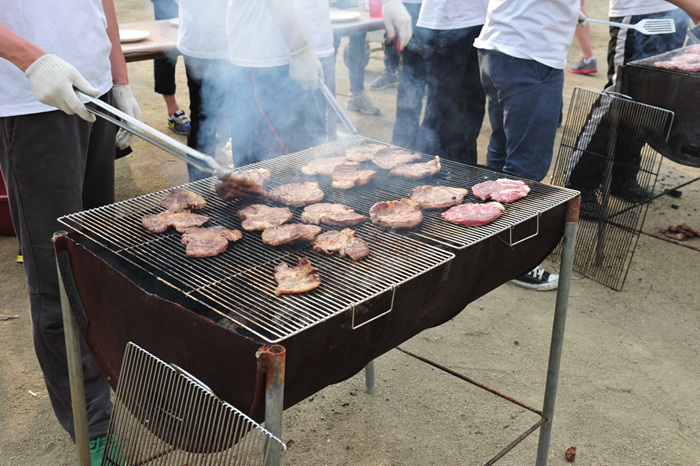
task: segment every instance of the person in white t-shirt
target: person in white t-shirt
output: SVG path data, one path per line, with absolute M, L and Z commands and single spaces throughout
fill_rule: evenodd
M 87 104 L 76 94 L 75 89 L 95 97 L 140 120 L 141 112 L 129 86 L 126 62 L 121 51 L 116 14 L 112 0 L 3 0 L 0 10 L 0 167 L 7 188 L 12 221 L 22 248 L 35 351 L 55 415 L 61 425 L 75 442 L 74 425 L 58 277 L 52 235 L 64 227 L 56 220 L 62 216 L 114 202 L 114 169 L 116 150 L 128 147 L 135 137 L 87 110 L 95 105 Z M 111 414 L 110 387 L 81 337 L 82 366 L 87 412 L 87 425 L 93 464 L 100 464 Z
M 473 43 L 479 50 L 481 80 L 487 96 L 489 119 L 492 131 L 487 152 L 487 166 L 495 170 L 539 182 L 546 176 L 552 160 L 555 139 L 563 97 L 563 83 L 566 60 L 578 22 L 580 0 L 490 0 L 485 24 L 480 35 Z M 529 272 L 513 280 L 514 284 L 532 289 L 544 291 L 558 288 L 558 276 L 537 267 Z
M 486 17 L 487 0 L 424 0 L 421 8 L 417 26 L 422 28 L 425 48 L 427 96 L 425 113 L 420 132 L 419 148 L 421 152 L 432 154 L 470 164 L 477 164 L 477 141 L 485 114 L 485 95 L 480 79 L 478 55 L 473 43 L 480 33 Z

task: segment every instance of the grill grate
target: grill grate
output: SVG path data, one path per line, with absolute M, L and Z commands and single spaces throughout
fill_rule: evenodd
M 424 211 L 424 220 L 416 230 L 389 231 L 367 222 L 355 227 L 358 236 L 370 243 L 371 255 L 358 262 L 314 251 L 308 244 L 268 247 L 261 242 L 259 233 L 244 232 L 243 239 L 230 245 L 227 251 L 213 258 L 191 259 L 186 256 L 178 233 L 171 230 L 158 234 L 150 234 L 140 225 L 143 215 L 165 210 L 158 202 L 169 190 L 155 193 L 59 218 L 63 224 L 87 237 L 217 313 L 225 319 L 270 343 L 278 342 L 340 313 L 353 310 L 361 303 L 388 292 L 416 277 L 450 261 L 455 255 L 448 249 L 462 249 L 495 235 L 503 235 L 511 245 L 518 241 L 517 226 L 574 197 L 577 192 L 562 188 L 529 182 L 531 189 L 529 196 L 510 205 L 499 219 L 482 227 L 466 227 L 445 222 L 440 217 L 441 211 Z M 367 185 L 349 190 L 333 189 L 329 176 L 308 176 L 302 174 L 301 167 L 313 159 L 345 155 L 345 149 L 371 141 L 365 137 L 354 136 L 290 155 L 256 163 L 244 168 L 268 168 L 273 174 L 266 188 L 293 182 L 317 181 L 325 194 L 324 202 L 344 203 L 366 216 L 373 203 L 410 197 L 414 187 L 424 184 L 442 185 L 471 188 L 475 183 L 507 176 L 480 168 L 443 160 L 441 173 L 427 180 L 411 181 L 386 175 L 389 171 L 378 169 L 378 176 Z M 274 296 L 273 267 L 284 261 L 293 266 L 301 256 L 306 256 L 319 271 L 323 283 L 316 289 L 302 294 Z M 182 186 L 207 198 L 207 205 L 199 212 L 212 218 L 208 225 L 219 225 L 242 230 L 236 212 L 249 203 L 240 200 L 223 201 L 214 194 L 215 177 Z M 295 222 L 300 222 L 301 208 L 291 208 Z M 477 200 L 470 193 L 464 202 Z

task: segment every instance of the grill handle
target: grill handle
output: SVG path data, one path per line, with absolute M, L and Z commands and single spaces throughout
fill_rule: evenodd
M 138 120 L 122 112 L 116 108 L 96 98 L 77 90 L 77 94 L 97 106 L 99 109 L 87 107 L 90 112 L 114 124 L 160 148 L 200 170 L 220 177 L 224 177 L 232 173 L 230 169 L 223 167 L 212 157 L 187 146 Z
M 389 309 L 363 322 L 356 324 L 355 311 L 356 311 L 354 303 L 352 306 L 352 318 L 351 327 L 353 331 L 380 318 L 390 313 L 393 309 L 394 301 L 395 297 L 396 285 L 392 285 L 392 290 L 391 303 Z

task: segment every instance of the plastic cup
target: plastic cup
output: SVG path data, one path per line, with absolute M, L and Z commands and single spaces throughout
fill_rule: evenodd
M 370 17 L 382 17 L 382 0 L 369 0 L 369 13 Z

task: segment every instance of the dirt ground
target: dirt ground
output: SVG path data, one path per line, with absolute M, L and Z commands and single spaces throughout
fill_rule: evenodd
M 700 229 L 700 182 L 680 188 L 681 197 L 663 196 L 652 200 L 623 290 L 618 292 L 585 277 L 572 282 L 549 458 L 550 465 L 568 464 L 563 454 L 568 447 L 577 447 L 576 465 L 700 465 L 700 402 L 698 396 L 700 373 L 700 290 L 697 285 L 700 238 L 690 239 L 684 246 L 657 239 L 661 227 L 685 223 Z M 536 415 L 394 350 L 377 359 L 375 393 L 364 393 L 364 374 L 328 387 L 284 412 L 283 435 L 286 465 L 418 466 L 483 464 L 538 420 Z M 542 406 L 556 292 L 533 292 L 507 283 L 471 304 L 452 321 L 421 333 L 401 346 L 417 353 L 538 409 Z M 76 449 L 54 418 L 33 349 L 22 267 L 15 262 L 17 243 L 14 237 L 0 237 L 0 315 L 18 315 L 16 319 L 0 321 L 0 465 L 76 465 Z M 117 199 L 127 199 L 188 182 L 184 164 L 143 141 L 136 142 L 133 154 L 117 161 Z M 165 104 L 153 91 L 152 62 L 136 62 L 129 65 L 131 83 L 147 124 L 167 133 Z M 389 142 L 394 118 L 396 88 L 368 93 L 383 112 L 377 117 L 349 114 L 362 135 Z M 605 83 L 606 26 L 591 26 L 600 72 L 589 77 L 565 73 L 565 112 L 574 86 L 601 91 Z M 698 178 L 700 170 L 663 160 L 655 193 Z M 116 0 L 121 23 L 152 19 L 151 3 L 146 0 Z M 534 465 L 538 435 L 536 431 L 497 464 Z M 383 69 L 380 46 L 375 42 L 365 81 L 367 86 Z M 347 68 L 338 60 L 338 98 L 344 105 L 348 91 Z M 607 18 L 607 0 L 589 0 L 586 5 L 591 18 Z M 189 109 L 182 60 L 178 64 L 178 99 L 182 108 Z M 484 156 L 490 126 L 486 120 L 480 141 L 480 157 Z M 575 41 L 568 60 L 575 63 L 581 54 Z M 548 261 L 544 266 L 553 271 L 557 265 Z

